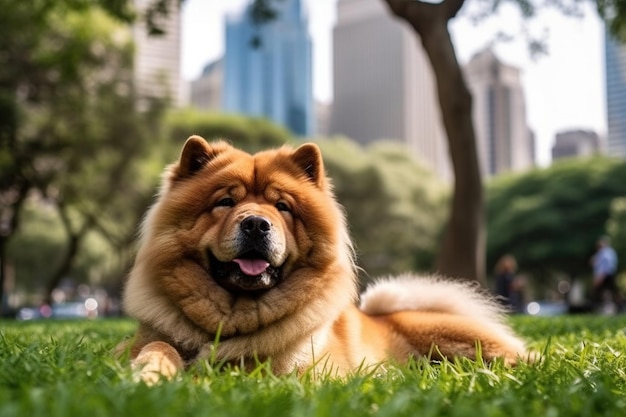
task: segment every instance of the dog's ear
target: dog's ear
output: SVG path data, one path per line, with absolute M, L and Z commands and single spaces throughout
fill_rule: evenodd
M 296 164 L 316 186 L 323 188 L 325 177 L 323 161 L 321 152 L 318 146 L 313 143 L 306 143 L 297 148 L 292 155 L 292 159 Z
M 192 176 L 218 155 L 230 146 L 224 142 L 218 142 L 214 144 L 207 143 L 205 139 L 199 136 L 195 135 L 188 138 L 183 147 L 179 161 L 177 171 L 177 177 L 182 178 Z

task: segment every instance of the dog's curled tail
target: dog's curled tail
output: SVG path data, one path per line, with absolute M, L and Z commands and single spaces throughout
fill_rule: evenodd
M 428 311 L 458 315 L 474 319 L 483 326 L 519 342 L 505 321 L 506 309 L 493 296 L 483 289 L 475 282 L 463 280 L 455 280 L 438 276 L 428 275 L 405 274 L 394 278 L 381 279 L 370 285 L 361 296 L 360 309 L 365 313 L 371 315 L 380 315 L 393 313 L 401 311 Z
M 410 310 L 416 311 L 429 311 L 486 318 L 501 317 L 506 309 L 475 282 L 463 280 L 454 280 L 434 275 L 425 275 L 405 274 L 395 277 L 380 279 L 371 284 L 361 296 L 360 309 L 367 314 L 378 315 Z

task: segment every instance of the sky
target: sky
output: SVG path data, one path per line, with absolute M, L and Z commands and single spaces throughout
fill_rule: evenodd
M 603 50 L 604 46 L 603 25 L 591 7 L 587 7 L 583 17 L 566 17 L 557 11 L 545 10 L 523 28 L 518 13 L 511 8 L 505 8 L 500 14 L 475 25 L 467 17 L 471 0 L 449 26 L 459 61 L 463 66 L 476 53 L 491 44 L 497 56 L 504 62 L 520 68 L 526 99 L 527 120 L 536 137 L 537 162 L 541 165 L 548 165 L 555 134 L 559 131 L 573 129 L 591 129 L 603 136 L 606 132 L 604 69 Z M 247 4 L 249 0 L 187 0 L 183 3 L 182 70 L 184 79 L 191 80 L 197 78 L 206 64 L 220 57 L 224 50 L 224 20 L 226 15 L 237 13 Z M 336 21 L 336 0 L 303 0 L 309 19 L 309 31 L 313 40 L 313 93 L 316 100 L 327 102 L 332 101 L 332 29 Z M 545 37 L 549 54 L 534 58 L 529 54 L 527 40 L 520 34 L 525 30 Z M 512 41 L 494 42 L 497 33 L 503 30 L 512 36 Z

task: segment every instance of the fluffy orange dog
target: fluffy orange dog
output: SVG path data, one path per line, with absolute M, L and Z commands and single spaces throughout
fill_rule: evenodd
M 476 358 L 478 344 L 486 361 L 499 357 L 512 364 L 525 354 L 524 345 L 503 322 L 499 305 L 467 284 L 430 277 L 406 276 L 377 282 L 361 296 L 359 309 L 355 305 L 357 289 L 353 251 L 340 205 L 335 201 L 317 145 L 305 144 L 294 150 L 286 147 L 250 155 L 221 142 L 211 144 L 194 135 L 185 144 L 178 162 L 166 168 L 158 200 L 145 216 L 138 255 L 125 289 L 124 309 L 141 323 L 129 349 L 133 363 L 143 381 L 154 381 L 161 376 L 171 377 L 186 365 L 209 355 L 249 367 L 268 358 L 276 374 L 322 366 L 339 374 L 389 360 L 404 362 L 411 356 L 428 355 L 434 359 L 458 356 Z

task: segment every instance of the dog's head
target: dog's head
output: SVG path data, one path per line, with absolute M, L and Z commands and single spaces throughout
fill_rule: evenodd
M 146 217 L 137 260 L 126 289 L 125 307 L 128 312 L 166 334 L 172 333 L 174 327 L 188 320 L 209 334 L 215 334 L 219 326 L 224 336 L 252 333 L 313 306 L 344 305 L 354 297 L 354 270 L 351 249 L 341 210 L 336 203 L 324 171 L 321 153 L 315 144 L 305 144 L 295 149 L 286 147 L 250 155 L 223 142 L 209 143 L 195 135 L 186 142 L 178 162 L 166 170 L 159 198 Z M 149 307 L 150 303 L 160 305 L 158 309 Z

